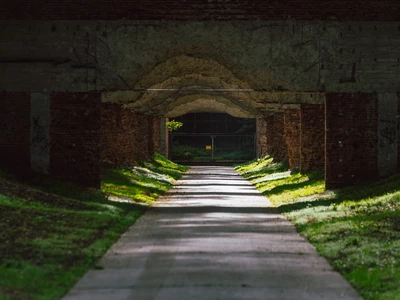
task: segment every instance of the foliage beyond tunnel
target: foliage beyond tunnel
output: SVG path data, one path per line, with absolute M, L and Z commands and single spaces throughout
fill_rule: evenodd
M 236 167 L 237 171 L 250 180 L 264 195 L 268 196 L 273 205 L 278 207 L 296 226 L 299 232 L 305 236 L 316 247 L 317 251 L 329 261 L 334 268 L 343 274 L 365 299 L 400 299 L 400 174 L 364 185 L 325 191 L 321 172 L 314 172 L 306 174 L 292 173 L 288 170 L 284 163 L 274 163 L 271 156 Z

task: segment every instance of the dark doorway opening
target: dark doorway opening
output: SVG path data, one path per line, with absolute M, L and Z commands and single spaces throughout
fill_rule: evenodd
M 233 163 L 251 160 L 256 157 L 255 137 L 256 127 L 256 122 L 254 118 L 237 118 L 224 113 L 191 113 L 173 119 L 184 124 L 178 131 L 170 133 L 169 142 L 169 147 L 170 159 L 177 162 L 189 164 L 192 163 Z

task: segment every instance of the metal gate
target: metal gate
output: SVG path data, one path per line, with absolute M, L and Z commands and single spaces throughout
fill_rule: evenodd
M 194 134 L 172 133 L 170 136 L 169 149 L 170 157 L 173 161 L 184 162 L 234 162 L 247 161 L 256 158 L 255 143 L 255 135 L 244 135 L 222 134 Z

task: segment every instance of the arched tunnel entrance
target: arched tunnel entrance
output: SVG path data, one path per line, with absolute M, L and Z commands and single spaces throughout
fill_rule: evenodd
M 252 160 L 256 157 L 256 118 L 237 118 L 225 113 L 217 113 L 197 112 L 195 113 L 189 113 L 175 118 L 174 121 L 181 122 L 183 126 L 176 131 L 169 132 L 169 143 L 168 147 L 169 159 L 183 164 L 204 163 L 234 163 Z
M 274 156 L 277 160 L 288 160 L 290 167 L 308 171 L 315 168 L 324 169 L 324 94 L 317 92 L 299 92 L 297 86 L 276 80 L 279 88 L 268 90 L 259 85 L 253 76 L 225 58 L 211 60 L 212 54 L 199 56 L 187 55 L 174 56 L 154 66 L 133 85 L 125 80 L 120 89 L 102 93 L 103 106 L 117 105 L 122 112 L 131 111 L 137 120 L 141 120 L 144 116 L 153 120 L 135 134 L 140 136 L 153 135 L 153 137 L 144 141 L 136 137 L 136 144 L 128 147 L 134 149 L 146 147 L 145 151 L 158 151 L 173 160 L 182 163 L 205 162 L 209 163 L 246 161 L 269 154 Z M 167 133 L 166 120 L 179 120 L 184 124 L 179 132 Z M 306 124 L 310 118 L 315 119 L 311 125 Z M 271 79 L 265 74 L 265 79 L 270 83 Z M 154 135 L 159 135 L 159 141 L 155 141 Z M 135 126 L 141 127 L 140 121 Z M 124 85 L 131 87 L 128 91 Z

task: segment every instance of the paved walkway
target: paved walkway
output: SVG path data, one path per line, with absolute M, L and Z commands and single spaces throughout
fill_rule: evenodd
M 99 263 L 105 269 L 88 271 L 64 299 L 134 299 L 140 300 L 155 299 L 170 300 L 203 299 L 208 300 L 221 299 L 275 299 L 333 299 L 361 299 L 346 281 L 330 267 L 326 260 L 318 256 L 313 247 L 302 237 L 297 234 L 293 226 L 273 208 L 268 208 L 268 200 L 243 179 L 230 167 L 192 167 L 188 174 L 183 177 L 174 188 L 136 222 L 106 254 Z

